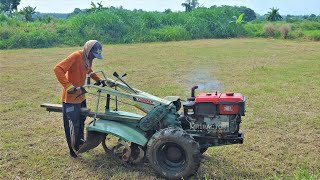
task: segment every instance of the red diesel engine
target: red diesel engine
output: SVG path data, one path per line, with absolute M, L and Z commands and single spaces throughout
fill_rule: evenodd
M 215 92 L 217 93 L 200 93 L 196 96 L 195 101 L 195 113 L 199 115 L 209 116 L 224 115 L 239 115 L 244 116 L 244 107 L 245 97 L 238 93 L 221 93 Z
M 191 97 L 187 99 L 183 105 L 184 111 L 183 115 L 180 118 L 183 128 L 194 133 L 198 133 L 199 137 L 204 135 L 209 138 L 208 140 L 203 139 L 204 143 L 215 145 L 219 145 L 241 143 L 243 142 L 243 134 L 239 133 L 239 131 L 241 120 L 241 116 L 245 116 L 245 98 L 242 94 L 238 93 L 222 93 L 218 92 L 212 93 L 200 93 L 195 97 L 195 91 L 198 87 L 197 85 L 191 89 Z M 211 136 L 215 139 L 209 140 Z

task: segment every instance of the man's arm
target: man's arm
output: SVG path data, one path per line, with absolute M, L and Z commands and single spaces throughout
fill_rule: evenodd
M 72 83 L 70 83 L 67 79 L 65 75 L 67 71 L 71 68 L 72 64 L 75 62 L 74 58 L 71 58 L 69 57 L 63 60 L 54 67 L 54 71 L 56 76 L 58 80 L 61 84 L 67 91 L 73 87 Z
M 96 81 L 99 81 L 100 79 L 95 73 L 93 75 L 92 73 L 90 77 Z M 88 73 L 89 74 L 94 71 L 91 69 L 90 69 Z

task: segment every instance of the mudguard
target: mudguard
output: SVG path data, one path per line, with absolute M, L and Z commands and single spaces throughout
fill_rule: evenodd
M 94 131 L 109 134 L 111 134 L 124 140 L 138 144 L 142 146 L 145 146 L 148 140 L 144 135 L 143 131 L 137 128 L 132 127 L 126 124 L 113 121 L 100 119 L 96 121 L 94 126 L 92 122 L 87 128 L 88 131 Z

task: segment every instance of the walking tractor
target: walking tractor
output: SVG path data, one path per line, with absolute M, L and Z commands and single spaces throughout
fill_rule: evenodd
M 112 153 L 118 156 L 127 163 L 135 164 L 144 160 L 148 161 L 157 174 L 165 178 L 174 179 L 187 178 L 195 173 L 199 166 L 202 155 L 209 147 L 243 143 L 244 134 L 239 132 L 241 117 L 245 115 L 245 97 L 238 93 L 223 93 L 217 92 L 196 94 L 197 85 L 191 88 L 191 96 L 182 104 L 178 96 L 169 96 L 164 98 L 160 98 L 131 87 L 123 78 L 126 74 L 120 76 L 116 72 L 112 74 L 116 79 L 107 78 L 103 71 L 96 71 L 104 76 L 102 87 L 90 83 L 90 73 L 87 77 L 86 84 L 78 89 L 84 93 L 96 94 L 97 98 L 97 102 L 95 112 L 88 109 L 81 109 L 82 114 L 93 118 L 93 120 L 87 127 L 86 140 L 77 153 L 81 153 L 86 152 L 96 147 L 101 143 L 104 149 L 108 153 Z M 145 113 L 145 115 L 118 110 L 119 97 L 131 100 L 131 104 Z M 49 111 L 62 112 L 62 105 L 52 104 L 42 104 L 41 107 L 45 107 Z M 120 139 L 114 147 L 108 147 L 106 141 L 108 135 L 112 135 Z M 106 97 L 105 112 L 98 112 L 101 97 Z M 111 111 L 110 106 L 110 100 L 115 100 L 115 109 Z M 183 111 L 178 111 L 183 107 Z

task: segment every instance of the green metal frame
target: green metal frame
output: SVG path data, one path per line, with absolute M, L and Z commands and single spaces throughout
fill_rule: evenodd
M 139 122 L 144 116 L 138 114 L 121 111 L 112 111 L 106 108 L 104 115 L 97 120 L 97 115 L 102 113 L 98 112 L 100 100 L 101 95 L 111 95 L 132 100 L 134 106 L 148 114 L 152 110 L 157 106 L 166 106 L 170 111 L 173 115 L 168 114 L 164 119 L 165 124 L 170 125 L 175 125 L 175 121 L 177 121 L 175 114 L 175 107 L 172 100 L 176 100 L 180 98 L 176 96 L 168 97 L 168 99 L 163 99 L 134 88 L 130 88 L 126 85 L 122 83 L 118 82 L 106 77 L 103 71 L 97 71 L 88 75 L 87 79 L 91 74 L 101 72 L 104 78 L 102 81 L 114 83 L 117 88 L 106 87 L 102 87 L 94 85 L 88 83 L 83 86 L 86 90 L 92 94 L 97 94 L 98 98 L 96 106 L 94 121 L 87 127 L 87 131 L 95 131 L 108 134 L 111 134 L 122 139 L 126 141 L 133 142 L 142 146 L 145 146 L 148 140 L 145 136 L 144 132 L 139 128 Z
M 112 80 L 114 79 L 107 78 L 103 72 L 101 71 L 98 71 L 94 72 L 89 74 L 91 74 L 100 72 L 103 74 L 104 78 L 103 80 L 107 82 L 107 83 L 110 82 L 114 83 L 117 88 L 117 89 L 121 89 L 123 91 L 116 90 L 112 88 L 107 86 L 105 87 L 96 86 L 91 84 L 85 84 L 83 87 L 90 91 L 94 90 L 100 94 L 111 95 L 132 100 L 134 102 L 134 106 L 138 108 L 144 112 L 147 113 L 152 110 L 155 106 L 162 105 L 166 105 L 170 106 L 173 102 L 169 99 L 170 100 L 160 98 L 142 91 L 134 88 L 132 88 L 135 92 L 132 91 L 129 87 L 122 83 Z M 146 100 L 150 102 L 153 104 L 149 104 L 144 102 L 138 101 L 140 100 Z
M 142 146 L 145 146 L 148 141 L 148 140 L 144 135 L 143 131 L 142 131 L 137 128 L 131 126 L 131 125 L 114 121 L 106 120 L 99 120 L 97 120 L 94 126 L 92 122 L 87 128 L 88 131 L 95 131 L 113 135 L 122 139 L 126 141 L 132 142 L 138 144 Z

